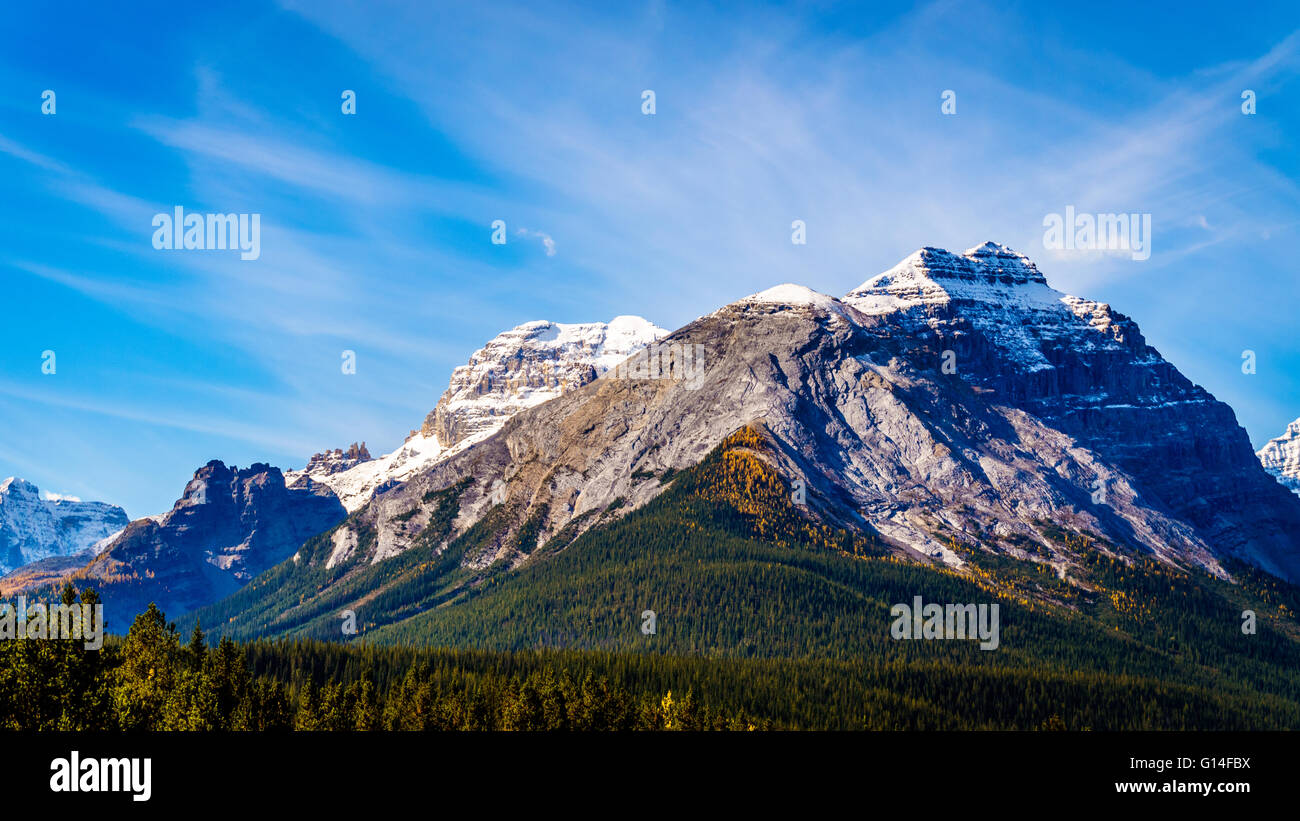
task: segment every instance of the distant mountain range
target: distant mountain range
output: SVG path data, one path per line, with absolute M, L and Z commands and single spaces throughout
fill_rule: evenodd
M 500 641 L 506 646 L 608 646 L 600 631 L 536 635 L 518 606 L 546 609 L 572 597 L 612 602 L 661 547 L 642 512 L 674 488 L 671 518 L 717 500 L 775 544 L 806 543 L 852 555 L 885 555 L 977 579 L 989 560 L 1047 574 L 1066 590 L 1088 590 L 1096 561 L 1154 560 L 1162 567 L 1227 581 L 1249 565 L 1290 582 L 1300 581 L 1300 501 L 1261 466 L 1231 409 L 1185 378 L 1145 342 L 1135 322 L 1106 305 L 1054 291 L 1032 261 L 1001 245 L 987 243 L 960 254 L 926 247 L 838 299 L 788 283 L 731 303 L 670 334 L 634 316 L 582 326 L 532 322 L 496 337 L 455 372 L 439 404 L 400 449 L 374 460 L 363 446 L 317 454 L 303 471 L 280 472 L 263 464 L 238 473 L 214 462 L 202 469 L 166 521 L 135 523 L 76 577 L 100 584 L 123 616 L 153 596 L 231 636 L 304 635 L 338 639 L 338 613 L 357 612 L 365 635 L 379 641 Z M 622 551 L 643 543 L 646 556 L 602 563 L 591 557 L 616 534 Z M 519 592 L 524 579 L 545 576 L 547 567 L 568 567 L 547 594 Z M 722 616 L 736 591 L 717 591 L 698 606 Z M 483 634 L 483 619 L 511 621 L 496 638 Z M 791 505 L 754 506 L 760 490 Z M 1047 598 L 1046 586 L 1030 584 L 1016 595 Z M 615 617 L 588 609 L 588 625 Z M 618 612 L 639 607 L 629 591 Z

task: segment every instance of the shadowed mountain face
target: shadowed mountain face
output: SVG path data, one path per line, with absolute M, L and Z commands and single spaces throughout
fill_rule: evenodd
M 1300 505 L 1258 465 L 1247 436 L 1230 408 L 1184 377 L 1145 341 L 1134 321 L 1103 304 L 1053 291 L 1031 261 L 1003 246 L 987 243 L 962 255 L 926 248 L 851 292 L 844 301 L 940 348 L 951 350 L 961 377 L 975 388 L 988 390 L 995 401 L 1026 411 L 1132 477 L 1145 505 L 1164 510 L 1195 528 L 1196 536 L 1219 556 L 1235 556 L 1291 581 L 1300 581 Z
M 926 248 L 840 300 L 789 284 L 746 298 L 691 323 L 595 381 L 513 416 L 498 432 L 387 490 L 298 554 L 263 591 L 268 596 L 295 573 L 324 573 L 308 596 L 357 607 L 385 594 L 384 563 L 417 545 L 435 559 L 448 544 L 461 545 L 462 593 L 476 588 L 475 573 L 492 574 L 544 558 L 590 528 L 609 525 L 658 496 L 678 472 L 698 464 L 728 436 L 749 425 L 765 432 L 761 455 L 811 521 L 879 537 L 897 554 L 962 569 L 972 549 L 1036 563 L 1063 579 L 1079 568 L 1080 551 L 1045 536 L 1048 531 L 1080 534 L 1093 551 L 1109 555 L 1152 554 L 1166 564 L 1226 577 L 1225 560 L 1237 557 L 1289 580 L 1300 580 L 1300 502 L 1261 469 L 1230 409 L 1184 378 L 1144 342 L 1134 322 L 1105 306 L 1054 292 L 1027 258 L 988 243 L 961 255 Z M 436 596 L 441 603 L 457 599 L 454 585 Z M 285 617 L 262 608 L 264 626 Z
M 171 511 L 161 516 L 133 521 L 90 562 L 68 576 L 75 585 L 99 589 L 112 630 L 125 630 L 133 616 L 154 601 L 167 612 L 179 615 L 235 591 L 256 575 L 293 552 L 305 539 L 338 523 L 346 515 L 337 498 L 325 487 L 316 485 L 288 489 L 279 469 L 258 463 L 242 471 L 214 460 L 198 470 Z M 7 588 L 7 596 L 33 590 Z M 49 581 L 36 575 L 33 584 Z

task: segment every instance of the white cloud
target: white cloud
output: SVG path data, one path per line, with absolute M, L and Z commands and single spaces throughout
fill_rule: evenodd
M 544 232 L 523 228 L 517 230 L 516 234 L 520 236 L 536 238 L 540 240 L 545 249 L 545 252 L 548 257 L 553 257 L 556 253 L 556 246 L 552 237 L 548 234 Z

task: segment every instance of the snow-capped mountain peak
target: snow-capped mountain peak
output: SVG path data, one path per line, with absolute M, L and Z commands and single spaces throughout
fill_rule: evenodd
M 806 309 L 818 314 L 823 314 L 831 318 L 833 322 L 842 320 L 850 322 L 856 321 L 845 304 L 839 299 L 798 284 L 784 283 L 748 296 L 720 309 L 711 316 L 739 307 L 757 307 L 762 305 L 764 309 L 780 311 L 795 308 Z
M 0 481 L 0 575 L 29 563 L 54 556 L 68 556 L 86 550 L 126 526 L 128 519 L 122 508 L 101 502 L 87 502 L 57 494 L 42 494 L 37 486 L 20 478 L 10 477 Z
M 1003 245 L 987 241 L 958 255 L 932 246 L 918 250 L 888 270 L 867 280 L 844 297 L 844 301 L 863 314 L 875 316 L 892 315 L 917 330 L 960 335 L 965 327 L 973 327 L 997 344 L 1009 361 L 1027 373 L 1053 367 L 1043 348 L 1058 345 L 1095 350 L 1119 350 L 1145 345 L 1134 324 L 1105 304 L 1065 294 L 1050 287 L 1041 271 L 1028 258 Z
M 414 431 L 400 448 L 377 459 L 360 462 L 345 470 L 328 472 L 324 460 L 315 460 L 303 470 L 285 474 L 290 486 L 308 478 L 331 487 L 350 513 L 365 504 L 374 494 L 407 479 L 419 471 L 466 448 L 496 432 L 512 415 L 587 384 L 669 332 L 638 316 L 621 315 L 608 322 L 580 323 L 557 323 L 541 320 L 528 322 L 497 335 L 453 371 L 449 386 L 418 432 Z
M 914 252 L 892 268 L 873 277 L 848 293 L 844 299 L 866 314 L 890 313 L 923 304 L 965 300 L 987 302 L 997 306 L 1037 308 L 1055 307 L 1065 295 L 1049 287 L 1044 276 L 1028 258 L 1003 245 L 988 241 L 959 255 L 943 249 L 926 247 Z
M 23 495 L 38 496 L 39 492 L 37 488 L 29 482 L 19 478 L 11 476 L 6 478 L 0 482 L 0 493 L 16 495 L 20 494 Z
M 798 305 L 812 305 L 820 307 L 827 307 L 832 306 L 838 301 L 834 298 L 820 293 L 805 286 L 789 283 L 781 284 L 744 298 L 741 302 L 772 303 Z
M 609 322 L 571 324 L 537 321 L 526 323 L 496 336 L 471 356 L 469 362 L 453 370 L 448 389 L 425 420 L 420 433 L 451 449 L 496 430 L 518 411 L 541 404 L 591 381 L 669 332 L 639 317 L 622 315 Z

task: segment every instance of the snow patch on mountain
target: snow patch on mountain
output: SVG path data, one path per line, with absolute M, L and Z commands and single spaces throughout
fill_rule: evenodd
M 1300 418 L 1289 424 L 1285 432 L 1281 435 L 1272 439 L 1256 454 L 1265 470 L 1282 484 L 1300 495 Z
M 746 297 L 734 304 L 741 305 L 747 304 L 781 306 L 798 306 L 817 310 L 833 316 L 841 317 L 849 321 L 853 320 L 843 302 L 836 298 L 797 284 L 785 283 Z
M 799 305 L 810 305 L 830 310 L 834 309 L 838 300 L 827 295 L 815 291 L 805 286 L 789 283 L 784 283 L 744 298 L 740 302 L 773 303 Z

